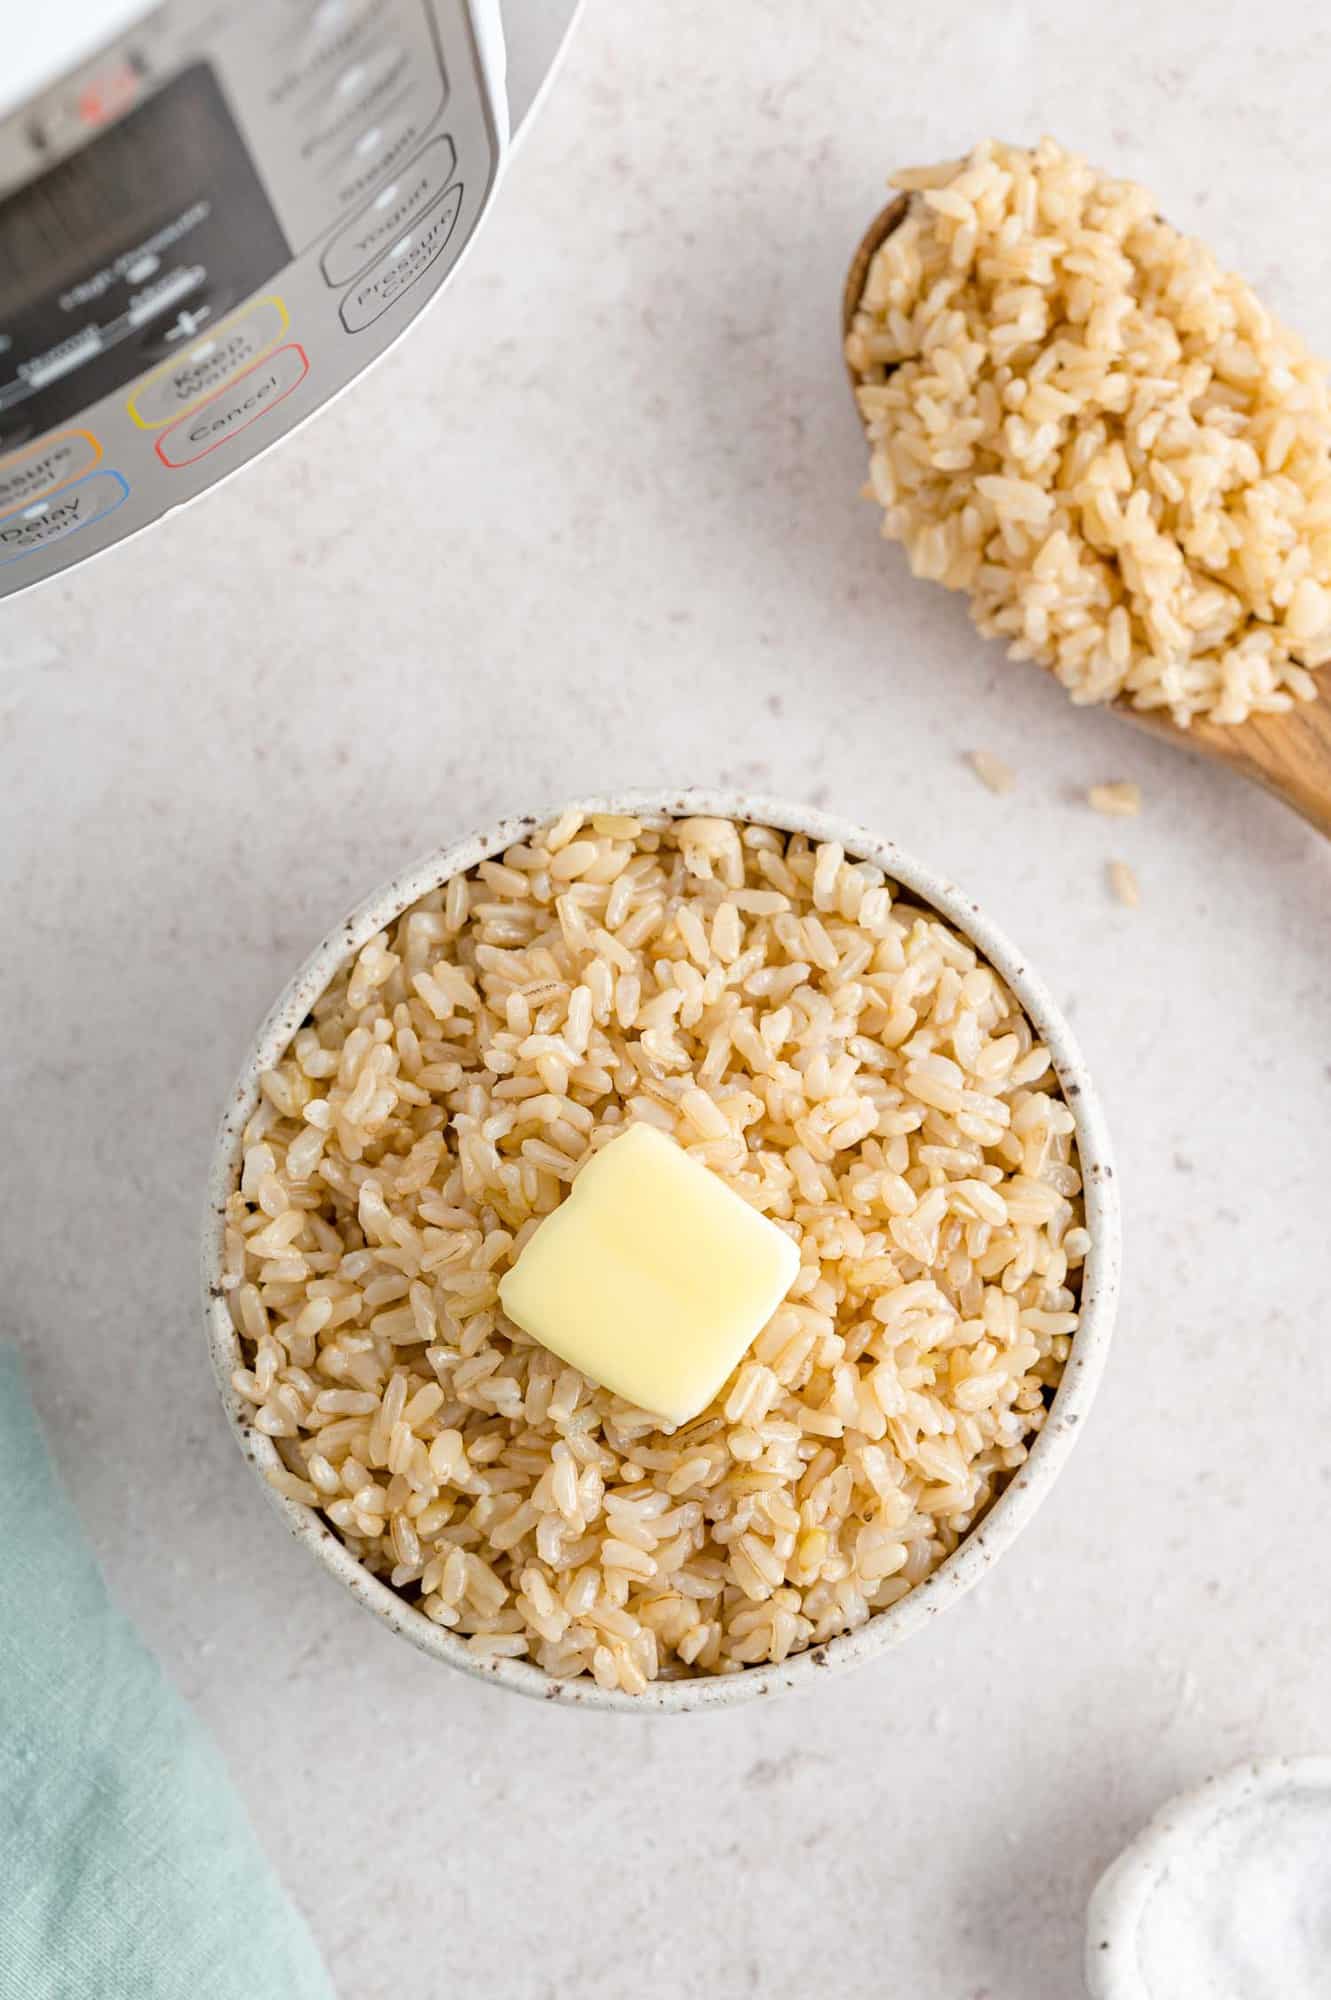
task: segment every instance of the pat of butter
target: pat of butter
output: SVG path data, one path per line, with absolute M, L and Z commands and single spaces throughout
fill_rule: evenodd
M 707 1406 L 790 1287 L 800 1264 L 795 1242 L 670 1139 L 651 1126 L 636 1123 L 585 1164 L 563 1202 L 536 1230 L 499 1286 L 502 1309 L 519 1327 L 588 1377 L 639 1407 L 679 1426 Z

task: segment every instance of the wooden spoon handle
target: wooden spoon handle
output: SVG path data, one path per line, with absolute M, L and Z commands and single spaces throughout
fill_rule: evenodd
M 1121 715 L 1176 745 L 1224 763 L 1282 799 L 1323 835 L 1331 839 L 1331 689 L 1323 680 L 1319 698 L 1278 714 L 1258 714 L 1235 726 L 1194 720 L 1187 729 L 1178 729 L 1166 715 L 1135 710 L 1121 700 L 1113 705 Z

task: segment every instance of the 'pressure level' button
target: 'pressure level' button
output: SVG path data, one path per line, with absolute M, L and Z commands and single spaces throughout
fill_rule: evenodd
M 25 503 L 38 500 L 85 474 L 98 464 L 102 455 L 101 443 L 87 430 L 72 430 L 51 435 L 0 464 L 0 514 Z

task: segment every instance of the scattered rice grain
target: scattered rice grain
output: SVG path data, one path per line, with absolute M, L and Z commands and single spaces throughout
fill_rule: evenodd
M 1140 905 L 1140 887 L 1135 873 L 1128 863 L 1121 860 L 1112 860 L 1109 865 L 1110 886 L 1115 897 L 1120 904 L 1133 908 Z
M 1016 774 L 1006 762 L 994 753 L 986 750 L 976 750 L 969 753 L 969 760 L 975 772 L 990 791 L 998 795 L 1005 795 L 1014 789 L 1016 782 Z
M 1140 787 L 1132 781 L 1116 781 L 1097 784 L 1089 788 L 1087 795 L 1088 802 L 1095 811 L 1110 816 L 1134 816 L 1140 811 L 1141 799 Z

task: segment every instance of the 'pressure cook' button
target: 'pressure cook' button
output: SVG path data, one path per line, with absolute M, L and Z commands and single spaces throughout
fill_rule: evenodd
M 161 463 L 173 469 L 188 466 L 230 440 L 290 394 L 309 372 L 305 351 L 297 344 L 282 347 L 249 369 L 226 388 L 161 434 L 154 446 Z
M 0 513 L 50 494 L 86 473 L 98 464 L 102 454 L 100 442 L 87 430 L 74 430 L 51 435 L 0 465 Z
M 38 552 L 114 512 L 128 496 L 129 487 L 120 473 L 106 468 L 77 480 L 49 499 L 32 502 L 18 512 L 0 518 L 0 567 Z
M 153 429 L 173 421 L 237 376 L 282 338 L 289 322 L 282 300 L 269 296 L 258 299 L 217 326 L 139 384 L 128 403 L 129 414 L 141 428 Z
M 428 143 L 405 170 L 331 240 L 320 261 L 324 276 L 329 285 L 340 286 L 350 281 L 403 234 L 431 206 L 451 180 L 456 164 L 456 151 L 449 135 L 441 135 Z
M 338 311 L 347 332 L 361 331 L 389 309 L 425 272 L 445 250 L 457 220 L 463 192 L 461 184 L 454 185 L 343 298 Z

